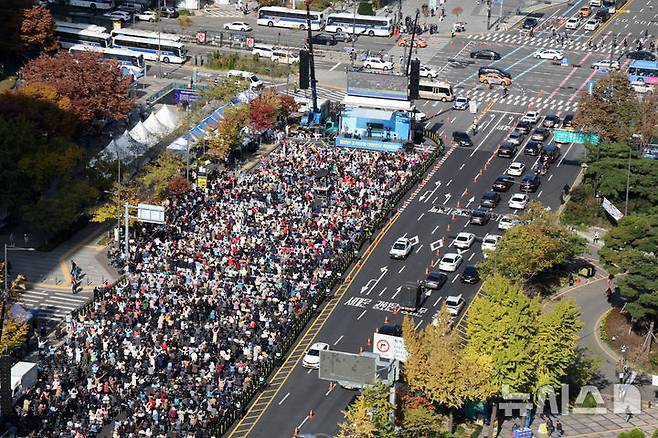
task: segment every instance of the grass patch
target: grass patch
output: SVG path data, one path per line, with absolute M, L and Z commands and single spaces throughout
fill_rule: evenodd
M 10 90 L 15 86 L 17 79 L 15 76 L 10 76 L 0 81 L 0 92 L 4 92 Z
M 606 229 L 611 229 L 611 224 L 598 202 L 593 194 L 593 187 L 589 184 L 583 184 L 572 189 L 571 196 L 561 216 L 561 222 L 571 225 L 578 228 L 583 227 L 594 226 Z
M 296 65 L 291 66 L 277 63 L 265 58 L 261 58 L 255 55 L 245 56 L 234 53 L 226 53 L 215 51 L 208 56 L 207 67 L 216 70 L 243 70 L 271 77 L 286 77 L 289 71 L 294 73 L 297 69 Z

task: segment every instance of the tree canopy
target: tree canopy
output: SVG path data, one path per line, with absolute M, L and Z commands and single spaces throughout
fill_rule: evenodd
M 378 385 L 365 387 L 362 392 L 348 408 L 343 413 L 345 421 L 339 424 L 338 438 L 349 438 L 353 437 L 368 438 L 393 438 L 395 435 L 393 427 L 389 421 L 389 414 L 392 408 L 388 399 L 389 395 L 388 388 L 381 384 L 376 384 Z

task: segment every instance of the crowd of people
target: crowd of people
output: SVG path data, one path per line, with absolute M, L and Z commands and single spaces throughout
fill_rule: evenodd
M 422 152 L 379 153 L 327 147 L 286 144 L 269 155 L 253 172 L 215 171 L 209 176 L 207 192 L 199 189 L 166 201 L 167 226 L 136 224 L 131 235 L 130 252 L 122 282 L 97 288 L 91 311 L 65 324 L 59 347 L 50 347 L 41 351 L 40 376 L 35 389 L 17 405 L 20 417 L 41 437 L 90 437 L 110 430 L 114 437 L 159 436 L 212 436 L 213 426 L 233 409 L 244 409 L 243 392 L 252 385 L 263 384 L 263 365 L 270 361 L 313 295 L 322 289 L 344 256 L 428 156 Z

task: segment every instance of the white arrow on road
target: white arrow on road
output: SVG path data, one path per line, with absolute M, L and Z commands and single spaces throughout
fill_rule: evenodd
M 391 299 L 393 300 L 398 295 L 401 290 L 402 287 L 401 286 L 397 288 L 395 293 L 393 295 Z
M 444 199 L 443 205 L 447 205 L 445 204 L 450 200 L 451 196 L 451 195 L 452 194 L 448 193 L 444 195 L 445 197 L 445 201 Z
M 435 251 L 443 247 L 444 243 L 444 239 L 442 238 L 430 244 L 431 251 Z
M 385 266 L 381 268 L 380 267 L 381 274 L 378 278 L 374 279 L 370 279 L 365 286 L 362 287 L 360 292 L 362 295 L 365 291 L 369 291 L 365 294 L 368 295 L 372 292 L 372 289 L 380 282 L 383 277 L 388 272 L 388 268 L 389 267 Z
M 475 201 L 475 197 L 474 196 L 470 198 L 467 203 L 465 207 L 466 208 L 468 208 L 470 205 L 471 204 Z
M 441 181 L 437 181 L 435 182 L 435 186 L 434 188 L 424 200 L 424 201 L 422 202 L 427 203 L 430 198 L 434 196 L 434 194 L 436 191 L 441 185 Z

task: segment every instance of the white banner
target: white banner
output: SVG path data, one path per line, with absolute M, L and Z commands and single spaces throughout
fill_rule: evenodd
M 373 341 L 373 352 L 378 354 L 382 357 L 394 360 L 398 360 L 401 362 L 406 362 L 407 356 L 408 354 L 405 347 L 403 338 L 395 336 L 387 335 L 378 333 L 374 333 Z
M 624 215 L 615 205 L 610 202 L 607 198 L 603 197 L 602 206 L 611 217 L 617 222 L 622 218 L 624 217 Z

